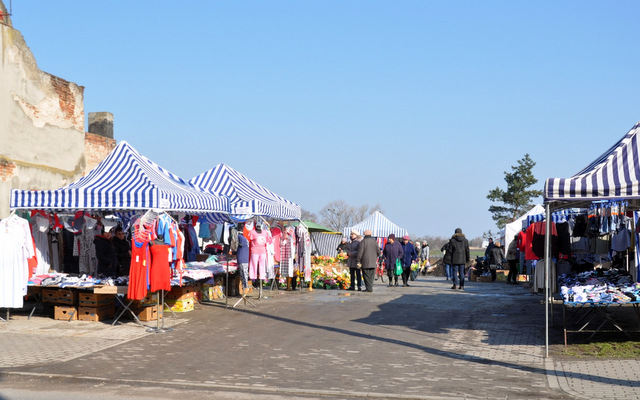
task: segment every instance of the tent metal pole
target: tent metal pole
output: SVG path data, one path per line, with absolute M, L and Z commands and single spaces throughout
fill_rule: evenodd
M 550 257 L 550 231 L 551 215 L 549 202 L 544 205 L 546 210 L 545 231 L 544 254 L 545 281 L 544 279 L 545 310 L 545 358 L 549 358 L 549 298 L 550 294 L 549 290 L 550 272 L 550 266 L 551 262 Z

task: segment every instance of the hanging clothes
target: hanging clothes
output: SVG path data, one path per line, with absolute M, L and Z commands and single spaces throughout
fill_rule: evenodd
M 27 259 L 33 257 L 35 253 L 31 231 L 29 224 L 27 220 L 16 215 L 13 215 L 0 221 L 0 308 L 19 308 L 23 307 L 23 298 L 27 293 L 27 283 L 29 278 L 28 263 Z
M 307 229 L 304 225 L 300 224 L 296 227 L 297 247 L 297 251 L 298 261 L 300 272 L 304 274 L 305 281 L 311 280 L 311 241 L 309 233 Z
M 294 277 L 294 260 L 295 254 L 294 249 L 296 248 L 295 233 L 294 228 L 290 226 L 286 226 L 281 236 L 280 245 L 280 275 L 283 277 Z
M 271 229 L 272 241 L 274 248 L 274 256 L 275 264 L 280 264 L 281 254 L 280 245 L 281 247 L 281 236 L 282 232 L 280 228 L 278 227 L 272 227 Z
M 79 257 L 79 273 L 93 276 L 97 276 L 97 258 L 95 252 L 95 247 L 93 243 L 95 236 L 101 232 L 97 225 L 97 220 L 85 215 L 83 227 L 79 234 L 77 234 L 74 243 L 73 255 Z
M 150 250 L 151 256 L 151 265 L 149 269 L 149 282 L 150 286 L 149 290 L 152 292 L 156 292 L 160 290 L 171 290 L 171 276 L 170 261 L 172 261 L 172 256 L 170 250 L 170 246 L 166 244 L 159 244 L 157 242 L 151 242 Z
M 32 235 L 35 242 L 36 248 L 37 265 L 35 273 L 37 275 L 43 275 L 49 273 L 51 265 L 50 257 L 49 238 L 48 231 L 49 233 L 50 219 L 40 214 L 36 214 L 34 218 L 32 218 L 33 223 L 32 230 Z
M 149 268 L 151 263 L 149 245 L 153 237 L 153 228 L 151 224 L 144 225 L 139 219 L 134 225 L 134 233 L 132 236 L 132 244 L 131 249 L 132 251 L 131 262 L 129 270 L 129 284 L 127 294 L 127 298 L 134 300 L 140 300 L 147 296 Z

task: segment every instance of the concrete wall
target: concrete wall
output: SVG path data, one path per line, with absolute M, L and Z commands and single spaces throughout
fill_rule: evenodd
M 20 32 L 13 28 L 4 5 L 0 0 L 0 52 L 0 219 L 9 215 L 10 190 L 14 188 L 33 190 L 45 190 L 59 188 L 78 179 L 103 159 L 115 146 L 115 140 L 85 133 L 85 125 L 83 97 L 84 87 L 39 70 L 33 55 Z

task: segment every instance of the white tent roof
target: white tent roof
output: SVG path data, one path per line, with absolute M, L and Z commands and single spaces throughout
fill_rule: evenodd
M 401 237 L 408 234 L 406 229 L 400 227 L 392 222 L 379 211 L 376 211 L 368 217 L 366 219 L 355 225 L 350 227 L 345 227 L 343 230 L 343 235 L 349 235 L 349 232 L 353 229 L 358 230 L 360 234 L 364 234 L 364 230 L 372 230 L 372 237 L 386 237 L 392 233 L 397 237 Z
M 541 205 L 537 204 L 526 213 L 516 220 L 508 224 L 506 224 L 504 230 L 503 247 L 506 253 L 509 245 L 514 238 L 514 236 L 524 228 L 528 226 L 528 216 L 532 215 L 545 214 L 545 208 Z

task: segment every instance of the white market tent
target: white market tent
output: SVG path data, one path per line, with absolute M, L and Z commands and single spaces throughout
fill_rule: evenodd
M 254 216 L 261 216 L 281 220 L 299 220 L 301 216 L 301 210 L 300 206 L 278 195 L 227 165 L 223 163 L 193 178 L 189 182 L 202 190 L 228 199 L 230 213 L 234 220 L 239 221 L 247 220 Z
M 551 214 L 552 210 L 575 207 L 587 208 L 593 201 L 608 200 L 624 200 L 628 202 L 628 209 L 640 210 L 640 148 L 639 144 L 640 122 L 635 124 L 627 134 L 599 157 L 575 175 L 569 178 L 548 178 L 545 183 L 544 192 L 544 197 L 547 221 L 551 221 Z M 546 323 L 546 353 L 548 357 L 549 307 L 550 247 L 550 224 L 547 223 L 545 241 L 545 295 L 547 308 Z M 632 273 L 637 281 L 637 269 L 631 272 Z
M 523 215 L 514 221 L 508 224 L 506 224 L 504 230 L 503 243 L 502 247 L 505 249 L 505 253 L 508 248 L 509 244 L 513 241 L 515 235 L 528 226 L 528 217 L 532 215 L 537 215 L 545 213 L 545 208 L 541 205 L 537 204 L 527 212 Z
M 357 224 L 343 229 L 343 235 L 349 235 L 349 233 L 352 229 L 356 229 L 361 234 L 363 234 L 365 230 L 372 230 L 372 237 L 386 237 L 392 233 L 397 237 L 401 237 L 408 234 L 407 230 L 396 225 L 387 218 L 379 211 L 376 211 L 359 223 Z
M 109 155 L 84 177 L 62 188 L 51 190 L 27 190 L 13 189 L 11 195 L 10 208 L 60 211 L 85 210 L 123 211 L 146 210 L 150 209 L 191 213 L 212 212 L 228 214 L 229 206 L 228 199 L 223 196 L 203 192 L 181 178 L 164 169 L 149 159 L 142 155 L 125 141 L 121 141 Z

